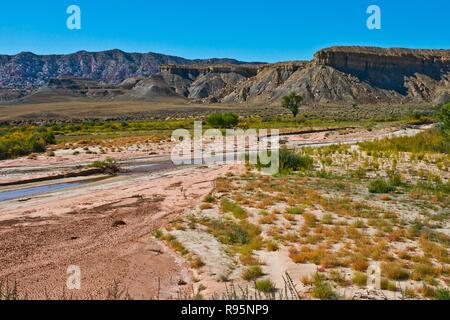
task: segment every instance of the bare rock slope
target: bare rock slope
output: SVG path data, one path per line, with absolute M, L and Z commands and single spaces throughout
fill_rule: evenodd
M 41 56 L 25 53 L 14 56 L 0 56 L 0 100 L 39 101 L 56 97 L 75 96 L 97 99 L 163 99 L 172 98 L 211 103 L 241 103 L 262 104 L 278 102 L 281 96 L 293 91 L 302 95 L 308 104 L 343 104 L 420 103 L 439 104 L 450 100 L 450 50 L 388 49 L 369 47 L 331 47 L 317 52 L 312 61 L 293 61 L 270 64 L 258 63 L 246 63 L 229 59 L 192 60 L 155 54 L 131 54 L 116 50 L 98 53 L 81 52 L 64 56 Z
M 191 71 L 188 78 L 177 72 L 177 67 L 162 66 L 161 72 L 167 80 L 175 74 L 179 77 L 176 82 L 170 82 L 179 93 L 189 98 L 202 99 L 231 103 L 249 102 L 258 103 L 277 101 L 282 96 L 292 91 L 301 94 L 308 103 L 360 103 L 364 104 L 385 103 L 400 103 L 417 102 L 440 103 L 450 100 L 450 50 L 433 50 L 387 49 L 364 47 L 332 47 L 318 52 L 312 61 L 295 61 L 255 66 L 251 66 L 257 75 L 247 75 L 240 73 L 240 77 L 235 77 L 227 81 L 221 80 L 220 87 L 215 82 L 231 70 L 201 70 L 195 77 Z M 216 90 L 204 90 L 208 85 Z M 183 82 L 183 90 L 176 85 Z M 205 84 L 205 79 L 213 79 Z

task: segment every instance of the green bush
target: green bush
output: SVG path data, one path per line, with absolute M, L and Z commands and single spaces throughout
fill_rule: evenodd
M 450 300 L 450 291 L 448 289 L 442 288 L 441 289 L 437 289 L 434 293 L 434 298 L 437 300 Z
M 388 193 L 394 191 L 395 191 L 395 186 L 390 183 L 390 182 L 383 179 L 377 179 L 372 181 L 371 181 L 368 188 L 370 193 Z
M 243 279 L 247 281 L 254 280 L 255 280 L 260 277 L 263 276 L 263 272 L 260 266 L 252 266 L 248 268 L 244 269 L 241 275 Z
M 212 114 L 207 117 L 206 122 L 209 126 L 216 128 L 231 128 L 236 127 L 239 122 L 239 117 L 235 114 L 231 113 L 227 112 L 229 113 L 218 113 Z
M 362 287 L 366 286 L 367 284 L 367 276 L 365 273 L 359 272 L 354 272 L 352 279 L 352 282 L 356 285 Z
M 245 209 L 244 209 L 240 206 L 227 199 L 223 199 L 221 203 L 221 208 L 223 212 L 228 212 L 232 213 L 235 218 L 239 219 L 243 219 L 247 218 L 247 213 Z
M 337 295 L 334 291 L 332 287 L 329 283 L 327 283 L 324 276 L 318 273 L 316 273 L 313 278 L 313 283 L 312 296 L 315 298 L 323 300 L 330 300 L 337 299 Z
M 279 164 L 280 172 L 286 172 L 302 170 L 308 170 L 313 168 L 313 159 L 309 155 L 305 154 L 300 154 L 292 150 L 287 149 L 286 147 L 282 147 L 279 151 Z
M 270 293 L 274 292 L 276 288 L 275 287 L 274 283 L 269 279 L 260 279 L 255 282 L 255 288 L 259 291 L 265 293 Z
M 257 226 L 250 223 L 246 221 L 242 221 L 238 224 L 232 221 L 225 221 L 219 220 L 213 219 L 215 220 L 203 220 L 202 223 L 208 227 L 210 233 L 214 235 L 219 241 L 225 244 L 232 245 L 244 245 L 248 244 L 261 233 L 261 229 Z
M 287 109 L 291 111 L 294 117 L 294 119 L 297 115 L 299 110 L 299 106 L 303 100 L 303 97 L 299 95 L 294 92 L 291 92 L 287 95 L 282 97 L 281 102 L 282 107 Z
M 90 167 L 102 169 L 103 173 L 113 175 L 119 172 L 120 168 L 116 160 L 113 158 L 108 157 L 107 159 L 103 160 L 96 161 L 91 164 Z
M 442 106 L 439 113 L 439 118 L 445 131 L 450 131 L 450 102 L 448 102 L 448 103 Z
M 22 156 L 35 152 L 44 152 L 47 145 L 56 143 L 54 134 L 51 130 L 43 127 L 23 127 L 18 129 L 10 129 L 8 128 L 0 130 L 0 160 Z

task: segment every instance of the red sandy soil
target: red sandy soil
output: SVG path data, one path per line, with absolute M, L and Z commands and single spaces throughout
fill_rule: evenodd
M 177 286 L 180 278 L 189 283 L 191 274 L 184 261 L 154 238 L 152 232 L 196 204 L 212 189 L 215 178 L 238 168 L 231 166 L 209 168 L 205 167 L 180 170 L 163 177 L 148 177 L 144 179 L 107 184 L 100 188 L 93 188 L 87 192 L 74 192 L 66 197 L 61 193 L 56 193 L 40 199 L 32 199 L 17 206 L 2 203 L 0 218 L 0 278 L 17 281 L 20 296 L 31 299 L 107 299 L 117 281 L 121 289 L 126 288 L 121 297 L 128 295 L 134 299 L 178 298 L 180 290 L 187 290 L 187 286 Z M 66 290 L 67 270 L 69 265 L 78 265 L 81 269 L 81 290 Z

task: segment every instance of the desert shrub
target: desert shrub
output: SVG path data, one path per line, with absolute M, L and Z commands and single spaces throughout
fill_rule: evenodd
M 265 293 L 271 293 L 275 291 L 276 290 L 275 285 L 270 279 L 260 279 L 255 282 L 255 288 L 259 291 Z
M 227 199 L 223 199 L 221 203 L 221 208 L 223 212 L 228 212 L 232 213 L 235 218 L 239 219 L 243 219 L 247 218 L 247 211 L 238 205 Z
M 206 195 L 203 200 L 203 202 L 209 203 L 213 203 L 217 200 L 216 199 L 211 193 L 207 195 Z
M 395 280 L 407 280 L 409 277 L 409 271 L 403 268 L 399 263 L 391 262 L 387 262 L 382 264 L 381 268 L 384 275 L 390 279 Z
M 241 221 L 239 224 L 231 221 L 213 220 L 206 220 L 202 223 L 207 226 L 210 233 L 214 235 L 220 241 L 225 244 L 236 245 L 245 245 L 250 244 L 252 240 L 258 237 L 262 230 L 257 226 L 250 223 L 246 221 Z
M 270 215 L 265 215 L 259 218 L 258 222 L 261 224 L 272 224 L 277 220 L 277 216 L 274 214 L 268 214 Z
M 374 180 L 369 183 L 369 187 L 368 189 L 370 193 L 387 193 L 391 192 L 395 190 L 395 186 L 392 185 L 387 181 L 383 179 L 377 179 L 375 180 Z
M 239 122 L 239 117 L 235 114 L 231 113 L 227 112 L 229 113 L 218 113 L 212 114 L 207 117 L 206 122 L 209 126 L 216 128 L 231 128 L 236 126 Z
M 22 156 L 35 152 L 44 152 L 47 145 L 56 143 L 55 137 L 53 133 L 50 129 L 43 127 L 23 127 L 18 129 L 14 128 L 15 129 L 6 128 L 0 129 L 0 160 Z
M 368 263 L 367 258 L 361 255 L 357 255 L 353 257 L 352 256 L 352 261 L 351 265 L 354 270 L 363 272 L 367 270 L 368 266 Z
M 185 246 L 175 238 L 171 238 L 168 241 L 169 246 L 175 251 L 179 252 L 183 256 L 189 253 L 189 252 Z
M 287 208 L 286 211 L 287 214 L 296 215 L 301 214 L 305 211 L 301 208 L 299 207 L 289 207 L 291 208 Z
M 435 290 L 434 294 L 434 298 L 437 300 L 450 300 L 450 291 L 448 289 L 444 288 L 440 288 L 440 289 Z
M 447 103 L 441 107 L 439 114 L 439 118 L 442 124 L 442 127 L 445 132 L 449 132 L 450 130 L 450 102 Z
M 332 214 L 328 213 L 327 213 L 325 214 L 324 214 L 321 220 L 322 223 L 325 224 L 333 224 L 333 218 Z
M 381 278 L 380 285 L 381 289 L 384 290 L 393 291 L 397 291 L 397 287 L 394 281 L 389 281 L 389 280 L 385 278 Z
M 159 229 L 158 229 L 153 232 L 153 236 L 158 239 L 161 239 L 164 235 L 163 231 Z
M 349 284 L 349 282 L 345 279 L 345 275 L 339 270 L 335 269 L 332 269 L 329 273 L 329 279 L 342 286 L 348 286 Z
M 272 240 L 266 243 L 266 247 L 269 252 L 279 251 L 279 247 L 278 243 Z
M 280 172 L 286 172 L 302 170 L 308 170 L 313 168 L 313 159 L 309 155 L 305 154 L 301 154 L 297 152 L 290 150 L 283 146 L 279 151 L 279 164 Z
M 96 161 L 91 164 L 90 167 L 97 168 L 101 169 L 103 173 L 113 175 L 119 172 L 120 171 L 120 167 L 117 162 L 114 158 L 108 157 L 107 159 L 103 160 Z
M 242 274 L 241 275 L 243 279 L 247 281 L 254 280 L 263 276 L 263 272 L 260 266 L 256 265 L 254 265 L 243 270 Z
M 240 262 L 244 265 L 252 266 L 259 265 L 260 265 L 261 262 L 255 257 L 250 253 L 244 253 L 246 254 L 241 254 L 239 257 Z
M 310 227 L 314 227 L 316 226 L 317 220 L 316 216 L 312 213 L 306 213 L 302 215 L 306 226 Z
M 352 279 L 352 282 L 356 285 L 362 287 L 366 286 L 367 284 L 367 276 L 365 273 L 359 272 L 354 272 Z
M 198 256 L 195 256 L 191 258 L 190 262 L 190 266 L 195 269 L 197 269 L 203 267 L 205 264 L 202 259 Z
M 411 279 L 417 281 L 424 280 L 426 277 L 435 275 L 435 270 L 432 264 L 430 263 L 419 263 L 414 265 L 413 270 L 411 275 Z
M 313 286 L 311 294 L 315 298 L 323 300 L 330 300 L 337 299 L 337 295 L 334 291 L 331 285 L 327 282 L 326 281 L 324 276 L 318 273 L 316 273 L 313 278 Z

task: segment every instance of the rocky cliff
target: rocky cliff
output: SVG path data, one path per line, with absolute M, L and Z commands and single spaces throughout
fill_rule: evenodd
M 329 66 L 345 73 L 351 74 L 368 83 L 375 87 L 390 90 L 394 90 L 404 95 L 408 94 L 408 88 L 405 84 L 405 79 L 420 75 L 425 76 L 433 80 L 440 81 L 442 77 L 450 72 L 450 50 L 424 50 L 402 49 L 386 49 L 366 47 L 333 47 L 317 52 L 313 62 L 318 65 L 324 65 Z
M 52 78 L 69 77 L 85 78 L 108 84 L 117 84 L 128 78 L 135 77 L 147 77 L 159 73 L 161 64 L 189 64 L 194 63 L 217 64 L 228 63 L 239 64 L 243 62 L 231 59 L 220 59 L 190 60 L 178 57 L 154 53 L 128 53 L 117 49 L 108 51 L 96 52 L 81 51 L 73 54 L 61 55 L 37 55 L 27 52 L 20 53 L 12 56 L 6 55 L 0 55 L 0 88 L 20 89 L 41 87 L 47 85 Z
M 385 49 L 366 47 L 334 47 L 318 51 L 310 63 L 287 63 L 267 65 L 261 68 L 256 77 L 250 78 L 239 86 L 222 100 L 229 102 L 256 101 L 275 101 L 290 91 L 294 91 L 302 95 L 307 102 L 318 103 L 413 103 L 417 102 L 440 103 L 450 100 L 450 50 Z
M 192 60 L 153 54 L 129 54 L 119 51 L 113 51 L 94 54 L 82 53 L 61 57 L 55 62 L 53 57 L 16 57 L 13 64 L 11 58 L 0 57 L 0 86 L 17 84 L 12 91 L 0 90 L 0 98 L 22 98 L 29 86 L 43 84 L 50 75 L 58 75 L 59 79 L 54 80 L 48 79 L 46 88 L 35 91 L 32 96 L 45 92 L 46 96 L 53 90 L 55 96 L 66 93 L 104 99 L 136 99 L 175 98 L 213 103 L 278 103 L 282 96 L 292 91 L 302 94 L 306 103 L 317 104 L 328 104 L 427 103 L 439 104 L 450 100 L 450 50 L 385 49 L 368 47 L 332 47 L 317 52 L 312 61 L 295 61 L 270 64 L 247 63 L 226 59 Z M 87 78 L 83 80 L 62 79 L 66 75 Z M 9 68 L 6 74 L 1 71 Z

